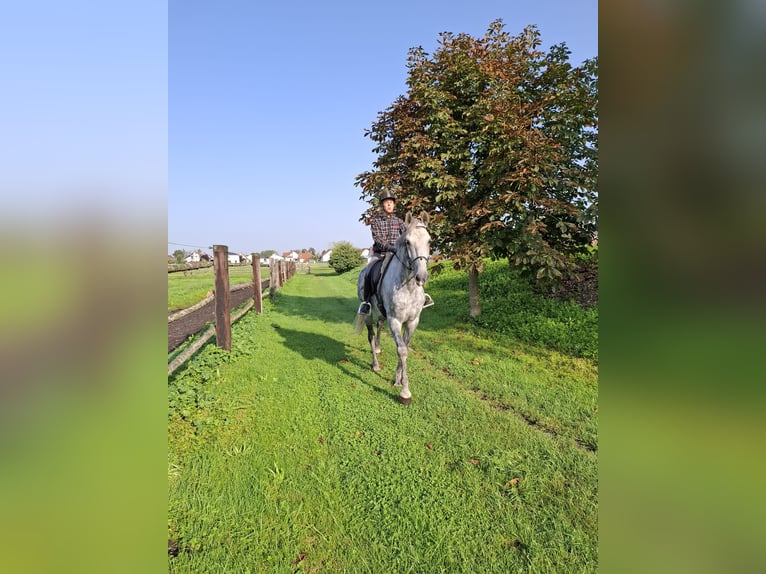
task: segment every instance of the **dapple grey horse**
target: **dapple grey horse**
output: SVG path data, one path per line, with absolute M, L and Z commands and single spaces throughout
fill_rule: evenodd
M 429 214 L 423 211 L 418 219 L 408 212 L 405 219 L 405 227 L 396 244 L 396 250 L 380 283 L 379 290 L 371 298 L 372 310 L 367 314 L 356 317 L 359 322 L 363 320 L 366 325 L 372 354 L 372 370 L 378 372 L 380 368 L 377 356 L 380 352 L 380 333 L 383 322 L 387 318 L 397 349 L 398 362 L 393 386 L 400 387 L 399 399 L 402 404 L 409 404 L 411 400 L 406 364 L 410 340 L 419 323 L 422 309 L 434 303 L 424 291 L 424 286 L 428 278 L 427 264 L 430 258 L 430 236 L 427 228 L 429 221 Z M 361 272 L 358 281 L 358 298 L 362 301 L 365 276 L 371 266 L 367 266 Z M 377 322 L 377 332 L 372 326 Z

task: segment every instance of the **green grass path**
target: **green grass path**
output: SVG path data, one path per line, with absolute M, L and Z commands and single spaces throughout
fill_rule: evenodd
M 372 373 L 366 335 L 355 335 L 352 323 L 357 304 L 352 274 L 337 276 L 331 273 L 294 276 L 259 317 L 250 312 L 233 326 L 233 349 L 228 355 L 209 345 L 169 382 L 172 414 L 169 425 L 169 537 L 180 550 L 169 562 L 171 572 L 591 572 L 597 570 L 597 466 L 595 369 L 589 363 L 509 341 L 503 344 L 449 319 L 456 311 L 441 302 L 435 289 L 436 306 L 424 311 L 408 363 L 413 400 L 409 408 L 400 405 L 391 383 L 397 361 L 390 333 L 383 335 L 382 372 Z

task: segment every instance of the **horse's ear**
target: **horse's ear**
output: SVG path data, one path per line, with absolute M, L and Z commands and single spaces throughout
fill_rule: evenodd
M 429 222 L 429 216 L 428 212 L 422 210 L 420 218 L 422 221 L 424 225 L 428 226 Z
M 410 225 L 412 218 L 412 213 L 408 211 L 405 217 L 405 225 L 408 226 Z

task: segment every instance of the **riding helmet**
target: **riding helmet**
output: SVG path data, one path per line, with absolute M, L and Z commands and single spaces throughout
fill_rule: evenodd
M 389 199 L 396 200 L 396 196 L 392 190 L 385 190 L 380 194 L 379 199 L 379 201 L 382 205 L 382 203 L 385 199 Z

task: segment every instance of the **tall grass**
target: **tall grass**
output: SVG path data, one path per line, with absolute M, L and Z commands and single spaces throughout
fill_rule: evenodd
M 598 361 L 598 311 L 597 307 L 585 308 L 575 302 L 543 297 L 535 292 L 532 283 L 502 261 L 487 261 L 483 272 L 479 274 L 479 281 L 482 313 L 472 321 L 500 336 L 511 336 L 521 341 L 557 350 L 563 353 Z M 454 270 L 448 263 L 443 271 L 430 279 L 428 286 L 430 290 L 438 291 L 442 297 L 442 304 L 449 305 L 461 320 L 468 321 L 467 273 Z

